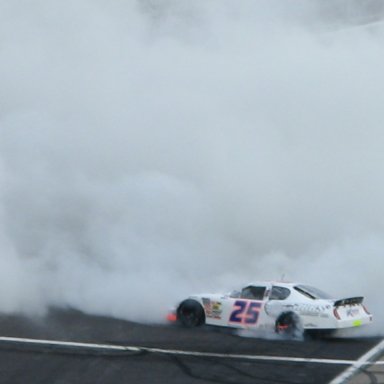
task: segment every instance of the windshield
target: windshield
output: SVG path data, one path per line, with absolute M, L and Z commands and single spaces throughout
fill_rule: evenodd
M 298 285 L 293 288 L 302 294 L 312 299 L 332 299 L 332 296 L 314 287 L 303 285 Z

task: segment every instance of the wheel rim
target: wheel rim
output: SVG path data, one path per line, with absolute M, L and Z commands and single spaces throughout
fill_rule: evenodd
M 277 321 L 276 326 L 276 332 L 283 335 L 294 335 L 297 329 L 297 324 L 295 320 L 293 315 L 289 314 L 285 314 Z
M 196 325 L 198 323 L 198 319 L 197 314 L 196 314 L 194 309 L 184 308 L 181 310 L 181 314 L 182 320 L 185 325 L 192 326 Z

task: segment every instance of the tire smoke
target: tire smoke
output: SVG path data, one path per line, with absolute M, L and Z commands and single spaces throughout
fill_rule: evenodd
M 50 0 L 5 2 L 0 0 L 0 311 L 9 312 L 43 313 L 49 305 L 70 306 L 89 312 L 146 321 L 160 321 L 168 307 L 188 293 L 210 290 L 225 290 L 253 280 L 288 278 L 314 284 L 339 296 L 365 295 L 367 305 L 381 322 L 380 288 L 384 246 L 384 178 L 384 147 L 382 93 L 384 54 L 381 48 L 384 28 L 379 19 L 384 13 L 379 1 L 211 1 L 164 0 L 160 1 Z

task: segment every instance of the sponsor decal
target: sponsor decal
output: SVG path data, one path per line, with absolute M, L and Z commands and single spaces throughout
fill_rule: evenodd
M 351 307 L 346 310 L 346 313 L 348 317 L 354 317 L 358 315 L 359 313 L 359 308 L 354 307 L 356 308 Z
M 323 313 L 324 311 L 329 310 L 330 306 L 328 305 L 322 305 L 302 304 L 296 304 L 292 306 L 293 310 L 303 316 L 322 317 L 328 317 L 328 315 Z
M 208 298 L 202 298 L 203 306 L 207 317 L 217 319 L 221 319 L 222 311 L 222 303 L 218 301 L 212 301 Z

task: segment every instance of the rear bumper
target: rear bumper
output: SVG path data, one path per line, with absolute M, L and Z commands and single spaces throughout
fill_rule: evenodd
M 335 320 L 337 329 L 352 328 L 370 324 L 372 323 L 373 319 L 372 315 L 367 315 L 367 316 L 355 318 L 347 319 Z
M 362 316 L 357 316 L 348 318 L 344 318 L 338 319 L 330 315 L 327 319 L 321 319 L 321 321 L 316 321 L 307 318 L 303 325 L 305 330 L 316 330 L 320 329 L 327 330 L 332 330 L 345 329 L 356 328 L 364 325 L 368 325 L 372 323 L 372 315 L 368 315 Z

